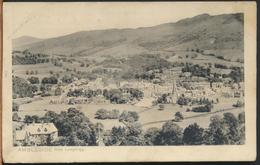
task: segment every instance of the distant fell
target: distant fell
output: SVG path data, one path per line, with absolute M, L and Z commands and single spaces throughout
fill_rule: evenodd
M 204 14 L 189 18 L 183 19 L 174 23 L 167 23 L 151 27 L 138 28 L 134 29 L 111 29 L 103 30 L 83 31 L 59 37 L 42 40 L 30 37 L 26 37 L 13 40 L 13 45 L 15 50 L 23 50 L 27 49 L 30 51 L 39 53 L 54 54 L 68 56 L 96 57 L 113 56 L 118 56 L 122 57 L 132 55 L 136 55 L 166 51 L 170 51 L 190 49 L 216 50 L 231 49 L 236 49 L 243 50 L 243 40 L 244 36 L 243 27 L 243 13 L 236 13 L 234 14 L 225 14 L 212 16 L 208 14 Z

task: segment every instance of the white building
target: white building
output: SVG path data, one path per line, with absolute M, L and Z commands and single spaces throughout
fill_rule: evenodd
M 58 136 L 58 131 L 54 124 L 52 123 L 31 123 L 33 124 L 28 124 L 23 127 L 22 130 L 17 130 L 16 129 L 14 138 L 17 145 L 48 145 L 48 143 L 51 143 L 57 140 Z

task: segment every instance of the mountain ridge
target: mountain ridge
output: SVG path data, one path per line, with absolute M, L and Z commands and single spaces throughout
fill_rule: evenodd
M 27 44 L 19 45 L 18 46 L 13 43 L 14 49 L 21 50 L 27 49 L 30 51 L 38 53 L 55 54 L 69 56 L 67 55 L 86 56 L 92 55 L 95 56 L 105 56 L 109 54 L 115 54 L 124 56 L 127 55 L 134 55 L 146 53 L 152 53 L 158 51 L 170 50 L 171 51 L 180 49 L 195 48 L 211 50 L 214 49 L 243 49 L 243 13 L 235 13 L 233 14 L 224 14 L 212 16 L 208 14 L 203 14 L 188 18 L 183 19 L 175 22 L 166 23 L 150 27 L 129 28 L 117 29 L 114 28 L 110 29 L 106 29 L 86 31 L 81 31 L 57 37 L 46 39 L 40 41 Z

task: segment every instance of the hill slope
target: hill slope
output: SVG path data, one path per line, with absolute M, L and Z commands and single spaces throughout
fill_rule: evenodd
M 104 57 L 108 55 L 113 56 L 121 56 L 138 55 L 148 53 L 157 53 L 163 51 L 170 51 L 183 50 L 197 48 L 205 50 L 209 50 L 236 49 L 243 50 L 243 14 L 239 13 L 235 14 L 227 14 L 212 16 L 205 14 L 181 20 L 177 22 L 162 24 L 157 26 L 133 29 L 110 29 L 106 30 L 84 31 L 79 32 L 60 37 L 47 39 L 35 43 L 30 43 L 23 45 L 15 46 L 14 49 L 19 50 L 29 49 L 29 51 L 40 53 L 78 56 Z
M 38 42 L 44 40 L 42 39 L 41 39 L 29 36 L 23 36 L 12 40 L 13 47 L 16 48 L 22 47 L 26 45 Z

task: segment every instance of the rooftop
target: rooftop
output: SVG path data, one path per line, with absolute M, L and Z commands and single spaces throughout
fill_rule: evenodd
M 40 134 L 50 134 L 58 131 L 54 124 L 52 123 L 31 123 L 33 124 L 26 125 L 25 130 L 27 132 L 33 135 Z

